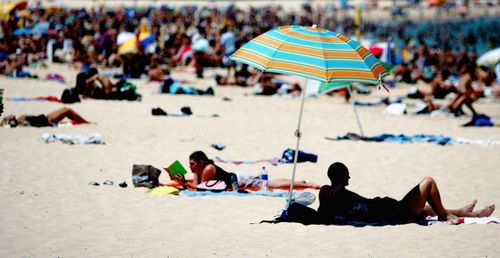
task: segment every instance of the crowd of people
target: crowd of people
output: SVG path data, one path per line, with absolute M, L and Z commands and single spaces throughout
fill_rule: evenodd
M 462 106 L 467 106 L 474 116 L 478 113 L 473 106 L 474 101 L 483 96 L 500 96 L 500 71 L 495 71 L 495 64 L 476 65 L 478 53 L 500 46 L 500 32 L 496 29 L 500 24 L 500 20 L 496 18 L 415 22 L 403 19 L 376 21 L 365 21 L 359 27 L 354 19 L 342 12 L 350 6 L 316 5 L 303 4 L 298 10 L 286 9 L 279 5 L 243 8 L 232 5 L 221 7 L 191 5 L 131 8 L 127 7 L 111 8 L 102 6 L 89 9 L 79 8 L 44 7 L 40 5 L 20 5 L 1 20 L 0 55 L 0 74 L 13 77 L 37 78 L 22 68 L 28 65 L 49 62 L 60 62 L 69 63 L 81 71 L 77 78 L 75 87 L 78 93 L 84 97 L 103 99 L 140 99 L 126 79 L 146 76 L 151 81 L 161 82 L 160 92 L 178 94 L 213 95 L 213 88 L 206 91 L 187 87 L 172 78 L 170 70 L 178 66 L 190 66 L 198 78 L 203 78 L 205 67 L 227 67 L 227 72 L 213 75 L 216 85 L 251 86 L 256 88 L 256 94 L 264 95 L 285 94 L 300 95 L 302 88 L 279 80 L 272 74 L 263 73 L 245 64 L 234 63 L 229 58 L 240 46 L 269 29 L 285 24 L 316 25 L 342 34 L 353 35 L 357 27 L 361 29 L 367 42 L 387 41 L 392 51 L 382 60 L 397 67 L 392 71 L 397 81 L 412 84 L 421 81 L 431 86 L 430 91 L 420 90 L 408 96 L 414 98 L 420 98 L 427 103 L 429 113 L 443 107 L 435 103 L 433 99 L 441 99 L 450 93 L 457 94 L 445 108 L 456 115 L 463 114 Z M 122 74 L 119 81 L 114 83 L 103 75 L 97 74 L 97 68 L 102 69 L 108 67 L 122 67 Z M 403 6 L 409 9 L 418 5 L 418 1 Z M 342 92 L 348 100 L 350 93 Z
M 197 77 L 203 77 L 203 68 L 213 66 L 231 67 L 235 65 L 227 58 L 244 43 L 274 27 L 290 24 L 310 25 L 316 24 L 320 27 L 343 34 L 352 35 L 357 27 L 353 18 L 339 15 L 340 11 L 335 8 L 315 7 L 304 3 L 300 10 L 290 11 L 278 6 L 252 7 L 245 10 L 232 5 L 222 8 L 216 8 L 205 6 L 193 6 L 149 8 L 110 8 L 102 7 L 90 9 L 49 8 L 31 7 L 20 16 L 14 8 L 8 18 L 1 22 L 2 36 L 0 40 L 0 60 L 4 67 L 2 74 L 10 74 L 14 69 L 21 70 L 20 64 L 28 65 L 47 58 L 56 62 L 69 62 L 78 67 L 87 67 L 92 65 L 113 66 L 123 66 L 124 75 L 135 78 L 147 73 L 154 80 L 160 77 L 150 72 L 163 65 L 170 67 L 193 64 Z M 408 50 L 410 55 L 422 44 L 440 51 L 455 54 L 465 51 L 485 51 L 484 46 L 491 48 L 499 45 L 498 19 L 478 19 L 433 23 L 416 23 L 409 21 L 376 22 L 372 21 L 363 21 L 362 30 L 365 37 L 382 41 L 391 37 L 400 51 Z M 125 49 L 126 42 L 130 34 L 138 38 L 135 46 Z M 408 63 L 412 57 L 406 55 L 394 61 Z M 45 24 L 44 29 L 33 30 L 40 24 Z M 20 56 L 22 60 L 12 60 L 13 55 Z M 236 84 L 245 84 L 239 80 Z
M 60 62 L 69 63 L 86 73 L 93 67 L 122 67 L 123 78 L 138 78 L 145 75 L 152 81 L 160 81 L 163 85 L 160 91 L 168 93 L 171 82 L 170 69 L 179 66 L 191 66 L 198 78 L 203 78 L 205 67 L 227 67 L 227 73 L 213 75 L 217 85 L 257 86 L 258 94 L 269 95 L 284 93 L 300 94 L 300 86 L 283 83 L 274 79 L 272 74 L 263 75 L 254 68 L 232 62 L 228 57 L 246 42 L 274 27 L 287 24 L 316 25 L 343 34 L 352 35 L 357 27 L 354 18 L 340 14 L 341 10 L 332 6 L 314 6 L 305 3 L 299 10 L 288 10 L 280 6 L 249 7 L 244 9 L 231 5 L 220 8 L 196 5 L 173 7 L 115 8 L 101 7 L 89 9 L 77 8 L 45 8 L 35 5 L 21 11 L 13 9 L 7 19 L 1 20 L 0 57 L 0 73 L 12 77 L 37 77 L 23 70 L 26 65 L 49 62 Z M 385 61 L 398 67 L 393 71 L 397 79 L 406 83 L 415 83 L 420 80 L 432 85 L 432 94 L 420 92 L 431 109 L 437 107 L 429 97 L 442 98 L 449 92 L 460 93 L 456 100 L 448 105 L 450 111 L 460 115 L 463 103 L 473 111 L 472 102 L 480 96 L 500 94 L 498 76 L 491 67 L 483 66 L 476 72 L 475 63 L 479 52 L 499 46 L 500 33 L 496 29 L 500 22 L 497 18 L 433 22 L 415 22 L 404 20 L 380 21 L 364 21 L 361 27 L 364 37 L 375 42 L 389 39 L 393 44 L 392 55 Z M 105 94 L 96 93 L 98 98 L 109 98 L 113 89 L 109 81 L 103 82 Z M 464 65 L 475 83 L 458 83 L 463 74 Z M 180 92 L 199 92 L 195 89 Z M 470 85 L 481 85 L 473 90 Z M 128 44 L 132 37 L 132 45 Z

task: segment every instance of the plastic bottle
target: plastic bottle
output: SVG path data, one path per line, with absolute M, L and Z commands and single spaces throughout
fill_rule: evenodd
M 268 175 L 267 171 L 265 167 L 262 167 L 262 171 L 260 175 L 260 190 L 264 191 L 268 191 Z
M 231 183 L 232 191 L 237 191 L 239 190 L 238 186 L 238 182 L 237 177 L 235 174 L 232 174 L 231 177 Z

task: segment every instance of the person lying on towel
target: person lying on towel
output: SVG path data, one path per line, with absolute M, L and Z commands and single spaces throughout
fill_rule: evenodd
M 90 123 L 73 110 L 70 108 L 65 107 L 56 110 L 45 115 L 44 114 L 36 115 L 22 115 L 18 117 L 14 115 L 8 115 L 3 118 L 0 124 L 0 126 L 8 125 L 11 127 L 15 127 L 19 125 L 24 126 L 43 127 L 50 126 L 54 126 L 65 118 L 69 118 L 73 124 L 79 124 Z
M 321 187 L 319 195 L 320 204 L 318 210 L 319 214 L 327 221 L 335 220 L 336 217 L 341 217 L 349 220 L 373 222 L 378 221 L 385 221 L 406 223 L 409 222 L 416 222 L 419 218 L 427 216 L 437 216 L 442 221 L 453 220 L 458 217 L 486 217 L 491 215 L 495 209 L 495 205 L 491 205 L 477 211 L 473 211 L 477 200 L 461 208 L 452 210 L 445 209 L 441 201 L 439 191 L 435 180 L 431 177 L 426 177 L 418 184 L 413 188 L 399 201 L 389 197 L 368 199 L 346 189 L 350 178 L 348 169 L 343 163 L 335 162 L 328 168 L 328 176 L 332 185 L 325 185 Z
M 236 174 L 228 172 L 214 164 L 213 160 L 209 159 L 203 151 L 196 151 L 190 155 L 189 160 L 190 168 L 193 175 L 193 181 L 187 181 L 183 175 L 174 176 L 168 172 L 171 180 L 175 180 L 186 189 L 191 190 L 196 190 L 198 185 L 204 182 L 207 182 L 211 180 L 218 180 L 226 182 L 228 188 L 225 190 L 231 190 L 231 184 L 230 175 L 237 175 L 238 186 L 240 189 L 247 188 L 257 188 L 260 182 L 259 176 L 250 176 L 242 174 Z M 270 189 L 277 188 L 288 189 L 290 185 L 290 179 L 279 178 L 268 181 L 268 186 Z M 308 182 L 304 180 L 296 180 L 294 183 L 294 187 L 301 188 L 308 188 L 319 189 L 320 185 L 316 183 Z

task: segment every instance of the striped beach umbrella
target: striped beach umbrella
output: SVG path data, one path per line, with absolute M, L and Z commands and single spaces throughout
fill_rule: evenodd
M 370 51 L 357 42 L 347 36 L 319 28 L 293 25 L 275 28 L 257 37 L 243 46 L 229 58 L 255 67 L 263 71 L 277 73 L 295 75 L 324 82 L 354 82 L 378 84 L 388 73 L 378 59 L 373 56 Z
M 278 27 L 258 36 L 244 45 L 229 58 L 247 64 L 265 72 L 293 75 L 326 83 L 331 83 L 332 87 L 338 87 L 338 83 L 350 83 L 354 82 L 383 85 L 382 80 L 388 73 L 380 61 L 372 55 L 370 51 L 349 37 L 314 26 L 310 27 L 293 25 Z M 295 134 L 297 138 L 291 183 L 286 209 L 290 206 L 293 190 L 293 183 L 295 175 L 301 135 L 300 129 L 302 117 L 304 101 L 307 90 L 307 82 L 303 90 L 297 128 Z M 316 87 L 320 90 L 328 90 L 328 87 Z

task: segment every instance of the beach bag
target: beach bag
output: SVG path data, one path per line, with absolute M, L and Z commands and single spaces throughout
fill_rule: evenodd
M 217 178 L 219 181 L 223 181 L 226 185 L 226 190 L 230 190 L 233 188 L 233 184 L 236 188 L 238 185 L 237 175 L 234 173 L 230 172 L 226 172 L 224 173 L 217 174 Z
M 305 225 L 316 224 L 321 224 L 321 218 L 317 212 L 317 211 L 312 208 L 303 205 L 298 203 L 292 203 L 287 210 L 283 211 L 281 217 L 277 219 L 277 222 L 290 222 L 301 223 Z
M 486 115 L 482 114 L 478 115 L 474 115 L 471 121 L 470 121 L 463 125 L 463 126 L 467 127 L 468 126 L 474 126 L 478 127 L 483 126 L 494 126 L 493 121 L 492 123 L 491 118 Z
M 211 180 L 204 182 L 200 183 L 197 187 L 197 191 L 203 191 L 220 192 L 225 191 L 227 187 L 227 184 L 222 180 Z
M 133 101 L 138 99 L 139 95 L 139 94 L 136 93 L 137 87 L 136 85 L 123 79 L 122 79 L 116 84 L 117 90 L 118 88 L 117 92 L 115 92 L 113 97 L 114 99 L 125 100 Z
M 61 102 L 68 104 L 78 102 L 80 102 L 79 94 L 76 88 L 68 88 L 64 90 L 61 96 Z
M 134 186 L 137 187 L 145 187 L 150 188 L 157 187 L 159 184 L 159 177 L 162 171 L 150 165 L 142 165 L 134 164 L 132 170 L 132 181 Z
M 314 163 L 318 161 L 317 160 L 318 156 L 314 154 L 310 153 L 307 153 L 299 150 L 297 161 L 298 163 L 303 162 L 309 161 Z M 293 163 L 294 161 L 295 154 L 295 150 L 291 149 L 286 149 L 283 153 L 280 161 L 283 163 Z

